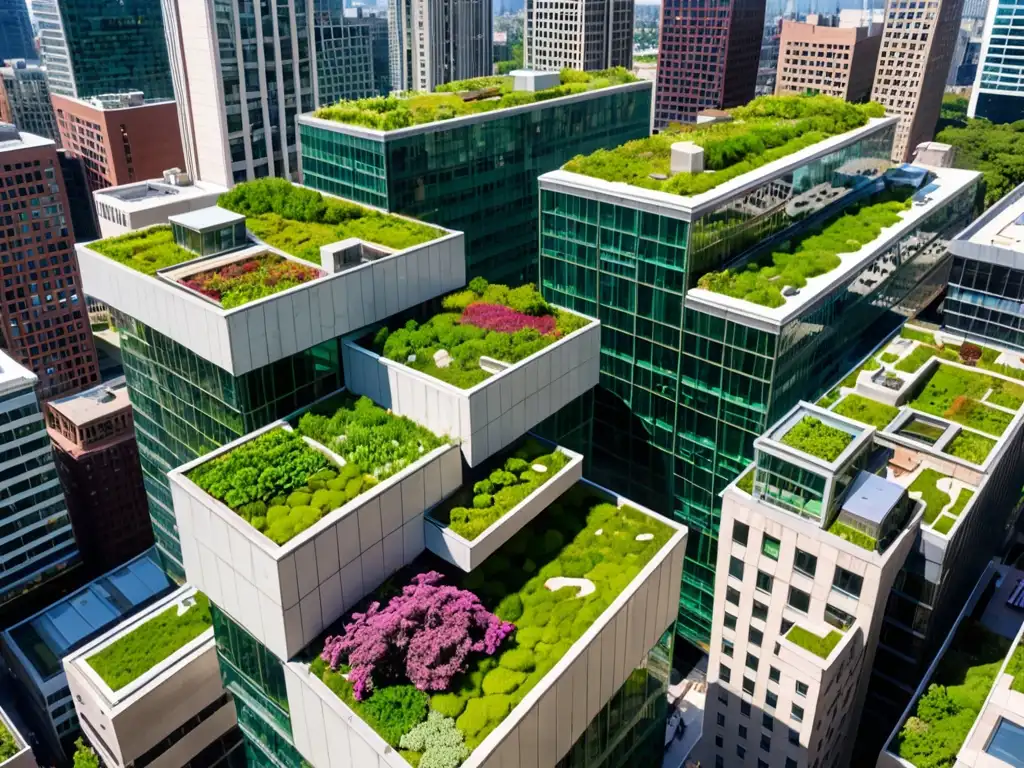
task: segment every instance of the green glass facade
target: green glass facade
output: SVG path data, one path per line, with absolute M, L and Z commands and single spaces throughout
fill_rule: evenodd
M 651 106 L 651 88 L 630 86 L 627 90 L 615 89 L 472 117 L 384 133 L 369 132 L 359 127 L 320 121 L 300 123 L 303 184 L 315 189 L 464 232 L 466 237 L 467 277 L 483 276 L 490 280 L 514 284 L 536 280 L 537 206 L 537 176 L 559 167 L 575 155 L 613 146 L 648 135 Z
M 901 309 L 933 295 L 945 281 L 946 239 L 969 220 L 975 188 L 967 188 L 855 274 L 772 332 L 764 322 L 746 324 L 738 311 L 728 315 L 686 297 L 701 275 L 747 253 L 756 253 L 835 212 L 835 203 L 809 215 L 787 202 L 827 182 L 853 191 L 837 204 L 842 207 L 879 183 L 847 170 L 875 161 L 887 164 L 893 133 L 889 128 L 815 160 L 783 176 L 770 179 L 740 197 L 721 201 L 693 222 L 563 191 L 541 190 L 540 285 L 546 299 L 602 320 L 601 385 L 596 389 L 590 474 L 604 485 L 685 523 L 689 528 L 677 633 L 698 644 L 707 644 L 710 634 L 721 491 L 753 460 L 753 440 L 801 399 L 811 398 L 832 383 L 902 320 Z

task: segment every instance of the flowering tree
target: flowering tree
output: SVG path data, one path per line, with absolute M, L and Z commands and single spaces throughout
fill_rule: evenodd
M 504 305 L 481 302 L 475 302 L 466 307 L 461 316 L 461 322 L 470 324 L 483 329 L 506 333 L 514 333 L 525 328 L 532 328 L 545 335 L 555 334 L 556 328 L 556 318 L 552 315 L 533 316 L 522 313 Z
M 341 635 L 328 637 L 321 657 L 334 670 L 346 658 L 351 670 L 348 676 L 356 700 L 365 699 L 373 688 L 373 674 L 393 678 L 403 674 L 420 690 L 445 690 L 454 676 L 465 669 L 469 653 L 480 652 L 493 656 L 501 643 L 514 629 L 514 625 L 503 621 L 485 609 L 476 595 L 468 591 L 441 584 L 442 574 L 431 571 L 419 575 L 382 609 L 379 602 L 373 602 L 365 613 L 355 613 Z

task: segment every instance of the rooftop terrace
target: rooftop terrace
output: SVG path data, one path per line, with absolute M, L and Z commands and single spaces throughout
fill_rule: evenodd
M 582 72 L 567 69 L 560 72 L 560 85 L 536 91 L 514 90 L 515 78 L 511 76 L 493 76 L 451 82 L 438 87 L 434 93 L 413 92 L 389 96 L 343 101 L 320 108 L 313 113 L 314 117 L 329 121 L 367 127 L 387 131 L 515 107 L 638 81 L 628 70 L 620 67 L 602 71 Z

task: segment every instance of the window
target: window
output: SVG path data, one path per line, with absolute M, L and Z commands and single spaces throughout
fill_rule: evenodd
M 761 734 L 760 743 L 760 749 L 766 752 L 770 752 L 771 746 L 771 737 L 765 734 Z
M 824 621 L 842 631 L 845 631 L 851 627 L 855 619 L 855 617 L 835 607 L 830 604 L 826 604 L 824 615 Z
M 748 728 L 744 725 L 738 725 L 738 734 L 740 739 L 746 739 L 748 734 Z
M 795 557 L 794 568 L 799 572 L 813 578 L 816 572 L 817 557 L 797 548 Z
M 799 732 L 789 727 L 788 732 L 788 738 L 790 744 L 799 745 Z
M 794 622 L 786 619 L 783 619 L 780 624 L 780 636 L 785 636 L 788 631 L 793 626 Z
M 778 699 L 777 695 L 773 692 L 766 692 L 766 705 L 774 709 L 777 707 L 777 703 Z
M 763 634 L 760 630 L 750 627 L 748 634 L 748 638 L 749 642 L 756 646 L 761 646 L 763 639 Z
M 762 539 L 762 545 L 761 550 L 762 554 L 773 560 L 778 560 L 780 551 L 780 541 L 772 536 L 764 535 Z
M 758 768 L 769 768 L 769 766 L 767 762 L 761 759 L 758 759 Z
M 722 651 L 725 656 L 732 657 L 734 652 L 734 645 L 731 641 L 723 639 L 722 646 Z
M 743 682 L 743 691 L 749 694 L 753 695 L 755 691 L 755 680 L 745 677 L 744 677 Z
M 720 735 L 715 735 L 715 743 L 716 747 L 721 748 L 724 746 L 724 738 Z
M 785 761 L 785 768 L 798 768 L 798 764 L 796 760 L 788 756 Z
M 770 593 L 772 589 L 773 580 L 772 576 L 760 570 L 757 571 L 756 585 L 757 589 L 767 593 Z
M 729 629 L 736 629 L 737 617 L 725 612 L 724 621 L 724 626 Z
M 737 756 L 741 759 L 745 759 L 745 749 L 743 746 L 737 745 L 736 750 Z
M 791 586 L 789 592 L 789 597 L 788 602 L 790 606 L 797 610 L 805 613 L 809 610 L 810 596 L 808 593 Z
M 724 760 L 722 755 L 716 754 L 715 759 L 715 768 L 725 768 L 724 764 Z
M 729 572 L 730 575 L 738 579 L 742 580 L 744 571 L 744 565 L 743 561 L 733 555 L 730 559 Z
M 751 706 L 750 702 L 745 701 L 741 701 L 740 712 L 741 710 L 741 715 L 749 718 L 751 713 Z
M 722 713 L 717 713 L 717 725 L 723 727 L 724 727 L 726 722 L 725 715 Z
M 739 602 L 740 595 L 739 591 L 731 587 L 727 587 L 726 598 L 728 602 L 738 606 Z
M 793 703 L 792 708 L 792 720 L 796 722 L 802 722 L 803 720 L 804 712 L 803 708 Z
M 728 707 L 728 695 L 725 691 L 719 690 L 718 694 L 718 698 L 719 702 Z
M 804 683 L 796 680 L 795 687 L 796 693 L 801 696 L 806 696 L 808 692 L 808 686 Z
M 780 670 L 772 666 L 771 665 L 769 672 L 769 677 L 770 681 L 778 683 L 780 680 Z
M 863 581 L 862 577 L 855 574 L 839 566 L 836 566 L 832 585 L 834 589 L 849 595 L 856 597 L 860 596 Z
M 748 540 L 749 530 L 749 526 L 743 522 L 735 521 L 733 527 L 733 541 L 746 547 Z
M 767 713 L 762 713 L 762 723 L 763 727 L 769 731 L 773 731 L 774 724 L 774 720 L 773 716 Z
M 719 677 L 723 682 L 728 683 L 731 681 L 731 671 L 728 667 L 723 664 L 720 664 L 720 672 Z
M 754 599 L 752 613 L 753 618 L 763 620 L 767 620 L 768 612 L 768 607 Z
M 751 653 L 747 653 L 746 658 L 746 666 L 752 670 L 756 671 L 758 667 L 758 658 Z

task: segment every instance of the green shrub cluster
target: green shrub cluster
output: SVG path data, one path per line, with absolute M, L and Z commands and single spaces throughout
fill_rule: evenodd
M 996 441 L 992 439 L 967 430 L 961 430 L 953 440 L 944 448 L 943 452 L 979 465 L 983 464 L 991 451 L 995 447 Z
M 445 232 L 431 226 L 374 210 L 332 197 L 326 197 L 316 191 L 297 186 L 283 179 L 265 178 L 239 184 L 218 199 L 218 206 L 246 215 L 248 229 L 259 239 L 292 255 L 315 264 L 321 264 L 319 247 L 351 237 L 399 250 L 440 238 Z
M 939 365 L 914 401 L 910 403 L 911 407 L 923 412 L 944 417 L 991 435 L 1000 436 L 1013 418 L 1011 414 L 984 405 L 980 400 L 990 388 L 1007 386 L 1012 387 L 1017 386 L 981 373 L 947 365 Z
M 410 93 L 343 101 L 319 108 L 314 114 L 318 118 L 347 124 L 358 125 L 387 131 L 538 102 L 621 84 L 634 82 L 638 79 L 623 67 L 616 67 L 608 70 L 585 72 L 562 69 L 560 85 L 537 92 L 513 91 L 514 80 L 509 76 L 491 76 L 451 82 L 437 87 L 434 93 Z M 494 92 L 477 99 L 465 100 L 458 93 L 488 90 Z
M 838 630 L 831 630 L 823 637 L 815 634 L 795 623 L 786 635 L 786 639 L 824 659 L 828 656 L 844 636 Z
M 811 416 L 805 416 L 783 435 L 780 442 L 810 455 L 815 456 L 829 462 L 834 461 L 845 449 L 853 439 L 853 435 L 841 429 L 827 425 L 819 419 Z
M 92 748 L 86 744 L 81 736 L 75 742 L 75 751 L 73 755 L 73 768 L 102 768 L 101 761 Z
M 931 524 L 938 516 L 941 510 L 950 503 L 951 499 L 947 493 L 938 489 L 936 482 L 949 476 L 927 467 L 918 476 L 908 488 L 908 493 L 921 492 L 921 500 L 925 503 L 924 524 Z
M 829 528 L 829 532 L 850 543 L 869 551 L 876 551 L 878 544 L 876 539 L 846 524 L 841 522 L 837 519 Z
M 466 289 L 446 296 L 441 303 L 445 310 L 420 324 L 411 319 L 401 328 L 393 330 L 382 328 L 374 337 L 372 347 L 377 353 L 458 387 L 469 389 L 492 375 L 478 366 L 480 357 L 485 356 L 510 363 L 518 362 L 555 342 L 558 338 L 584 327 L 589 322 L 586 318 L 549 306 L 532 283 L 511 289 L 505 285 L 489 284 L 482 278 L 476 278 Z M 470 305 L 477 302 L 506 306 L 525 315 L 555 318 L 555 334 L 543 334 L 532 328 L 525 328 L 511 333 L 484 329 L 461 321 L 462 312 Z M 446 368 L 438 368 L 434 361 L 434 353 L 442 349 L 447 350 L 452 360 Z
M 700 194 L 740 175 L 798 151 L 826 138 L 864 125 L 870 117 L 881 116 L 885 111 L 877 104 L 853 105 L 835 97 L 819 96 L 759 97 L 745 106 L 731 110 L 734 122 L 685 127 L 677 126 L 648 138 L 632 141 L 610 150 L 599 150 L 587 156 L 577 156 L 564 166 L 566 170 L 610 181 L 615 181 L 681 195 Z M 704 149 L 705 174 L 670 174 L 671 145 L 681 141 L 693 142 Z
M 179 246 L 175 243 L 170 225 L 158 225 L 91 243 L 87 246 L 92 250 L 146 275 L 154 275 L 157 271 L 197 258 L 196 254 Z
M 196 592 L 195 603 L 179 616 L 177 603 L 91 656 L 87 657 L 86 661 L 112 690 L 116 691 L 133 681 L 203 633 L 212 626 L 208 597 L 204 594 Z
M 887 426 L 900 413 L 898 408 L 864 397 L 855 393 L 850 393 L 832 410 L 836 413 L 875 427 L 880 430 Z
M 0 763 L 4 762 L 15 755 L 21 748 L 15 740 L 13 735 L 0 721 Z
M 882 230 L 899 222 L 901 213 L 911 207 L 910 190 L 888 190 L 872 198 L 873 203 L 865 205 L 855 204 L 834 216 L 819 228 L 802 234 L 759 260 L 748 262 L 743 269 L 705 273 L 698 281 L 698 287 L 768 307 L 780 307 L 786 302 L 781 290 L 787 286 L 804 287 L 809 279 L 829 272 L 841 264 L 840 254 L 855 252 L 879 236 Z

